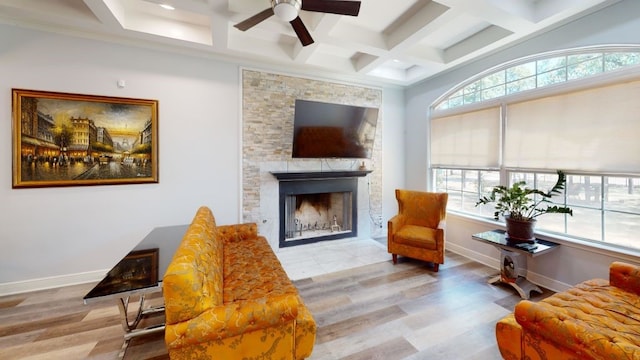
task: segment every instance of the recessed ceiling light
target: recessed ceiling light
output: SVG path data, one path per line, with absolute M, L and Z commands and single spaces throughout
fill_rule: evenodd
M 167 10 L 174 10 L 176 9 L 172 6 L 167 4 L 160 4 L 158 5 Z

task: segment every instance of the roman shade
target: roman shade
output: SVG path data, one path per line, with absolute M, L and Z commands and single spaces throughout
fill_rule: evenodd
M 455 115 L 431 119 L 431 162 L 433 167 L 498 167 L 500 158 L 500 107 L 496 106 Z
M 510 104 L 506 105 L 506 122 L 504 159 L 504 166 L 510 168 L 545 169 L 574 169 L 584 171 L 603 172 L 638 173 L 640 166 L 640 80 L 636 80 L 599 87 Z

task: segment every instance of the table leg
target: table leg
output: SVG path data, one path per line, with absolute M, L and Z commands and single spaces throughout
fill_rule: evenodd
M 502 283 L 507 284 L 511 286 L 518 292 L 522 299 L 529 299 L 531 291 L 535 291 L 542 294 L 543 292 L 539 287 L 525 278 L 520 276 L 514 281 L 505 281 L 500 274 L 488 280 L 488 284 Z
M 145 297 L 143 293 L 139 298 L 138 307 L 135 318 L 130 321 L 128 311 L 130 297 L 124 297 L 117 300 L 118 305 L 121 317 L 122 326 L 125 332 L 123 345 L 119 354 L 120 359 L 124 358 L 130 340 L 134 337 L 162 331 L 166 328 L 164 323 L 150 326 L 140 329 L 136 328 L 144 317 L 155 313 L 164 312 L 165 308 L 164 305 L 155 307 L 151 307 L 145 308 Z

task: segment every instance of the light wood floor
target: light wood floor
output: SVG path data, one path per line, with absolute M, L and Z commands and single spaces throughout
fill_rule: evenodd
M 494 328 L 496 321 L 510 312 L 520 299 L 512 288 L 502 285 L 488 285 L 487 280 L 496 274 L 496 270 L 449 252 L 438 273 L 433 272 L 428 264 L 402 257 L 396 266 L 389 261 L 294 282 L 318 323 L 318 332 L 312 360 L 405 359 L 500 359 L 495 341 Z M 114 299 L 84 306 L 82 298 L 95 284 L 84 284 L 57 289 L 0 297 L 0 359 L 117 359 L 121 349 L 123 332 Z M 161 333 L 133 339 L 126 353 L 125 359 L 168 359 Z M 541 299 L 551 294 L 546 290 L 543 295 L 533 295 L 533 300 Z M 163 321 L 162 315 L 148 319 L 150 323 Z M 159 296 L 151 301 L 160 303 L 163 299 Z

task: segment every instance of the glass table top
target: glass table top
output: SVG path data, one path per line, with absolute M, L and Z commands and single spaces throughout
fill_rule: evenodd
M 115 265 L 97 285 L 84 296 L 84 302 L 87 303 L 93 300 L 108 298 L 121 298 L 138 293 L 156 291 L 161 290 L 161 282 L 165 272 L 175 252 L 183 237 L 188 225 L 180 225 L 178 226 L 160 227 L 153 230 Z
M 559 244 L 549 241 L 536 238 L 534 241 L 526 242 L 520 242 L 510 241 L 504 230 L 498 230 L 498 229 L 471 235 L 476 240 L 492 244 L 510 250 L 525 252 L 533 256 L 535 256 L 549 251 L 559 246 Z

